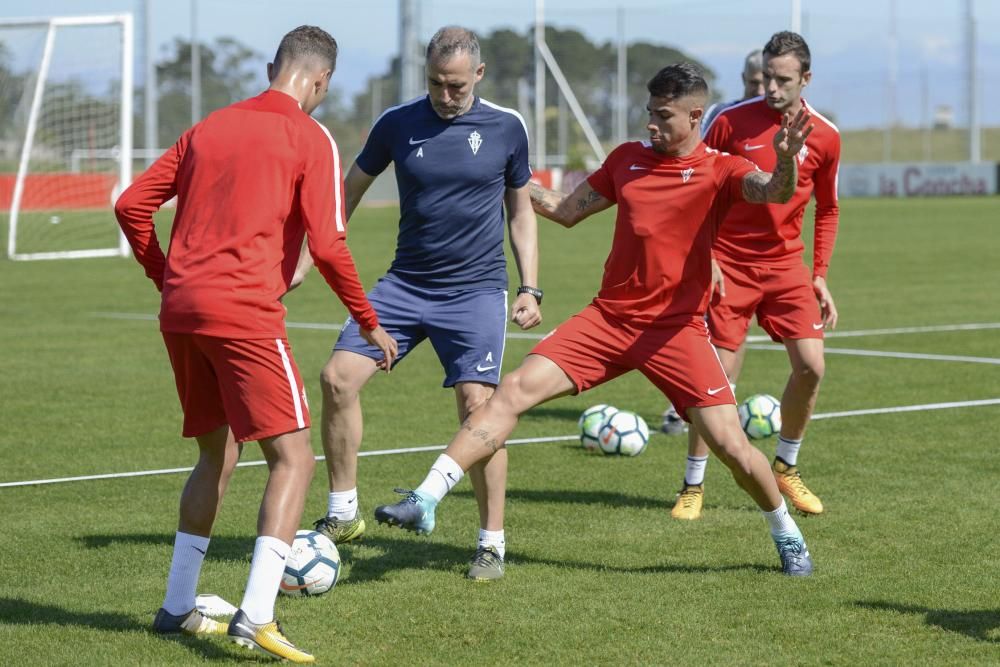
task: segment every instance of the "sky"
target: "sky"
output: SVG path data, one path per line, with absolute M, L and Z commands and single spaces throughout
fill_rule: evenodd
M 203 41 L 229 35 L 270 57 L 283 33 L 308 22 L 326 28 L 338 41 L 341 53 L 333 83 L 348 96 L 366 87 L 369 77 L 383 73 L 398 47 L 398 0 L 337 1 L 327 0 L 151 0 L 152 41 L 159 56 L 176 36 L 190 38 L 192 5 L 196 5 L 198 31 Z M 712 67 L 717 75 L 717 88 L 726 100 L 739 96 L 742 59 L 750 49 L 761 46 L 774 31 L 791 28 L 791 0 L 715 0 L 710 3 L 679 0 L 543 0 L 547 22 L 557 27 L 577 29 L 596 42 L 616 41 L 620 7 L 626 41 L 645 41 L 677 47 Z M 802 29 L 813 54 L 813 82 L 805 94 L 814 107 L 832 114 L 844 128 L 883 127 L 890 116 L 890 0 L 802 0 Z M 895 111 L 899 123 L 918 125 L 945 104 L 951 107 L 960 125 L 967 116 L 965 85 L 968 58 L 964 29 L 965 0 L 896 0 L 898 57 Z M 485 33 L 502 27 L 523 32 L 534 20 L 534 0 L 510 0 L 500 3 L 474 3 L 455 0 L 417 0 L 418 32 L 424 43 L 441 24 L 461 24 Z M 1000 125 L 1000 1 L 972 0 L 977 26 L 976 55 L 980 118 L 984 125 Z M 0 17 L 11 17 L 134 12 L 139 20 L 147 3 L 143 0 L 0 0 Z M 137 53 L 144 53 L 142 26 L 138 22 Z M 142 66 L 137 67 L 137 82 L 142 82 Z

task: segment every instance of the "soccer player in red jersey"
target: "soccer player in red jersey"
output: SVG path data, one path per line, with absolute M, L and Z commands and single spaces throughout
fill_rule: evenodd
M 778 32 L 763 47 L 765 95 L 725 109 L 707 130 L 704 143 L 716 149 L 745 157 L 766 171 L 774 166 L 775 158 L 767 149 L 787 114 L 809 113 L 816 127 L 796 156 L 798 178 L 794 194 L 789 202 L 756 207 L 737 202 L 728 212 L 712 252 L 722 276 L 717 280 L 718 296 L 708 307 L 709 332 L 731 383 L 735 384 L 741 368 L 750 319 L 754 316 L 772 339 L 785 345 L 791 365 L 791 373 L 781 400 L 782 425 L 772 468 L 782 492 L 801 513 L 822 514 L 822 501 L 806 487 L 799 474 L 797 456 L 824 374 L 824 329 L 836 327 L 838 312 L 825 280 L 838 227 L 837 178 L 841 144 L 837 128 L 813 109 L 800 95 L 811 80 L 809 47 L 802 37 L 793 32 Z M 674 518 L 695 519 L 700 516 L 703 497 L 703 479 L 709 449 L 696 432 L 691 432 L 684 484 L 671 514 Z M 805 208 L 814 193 L 816 198 L 812 272 L 804 265 L 801 232 Z
M 396 342 L 382 329 L 362 287 L 346 243 L 343 186 L 338 150 L 329 132 L 309 116 L 326 95 L 337 56 L 337 43 L 327 32 L 304 25 L 284 36 L 268 69 L 270 87 L 260 95 L 216 111 L 189 130 L 119 198 L 114 211 L 136 257 L 163 296 L 159 319 L 184 413 L 183 436 L 197 438 L 200 458 L 184 488 L 165 600 L 154 621 L 153 630 L 160 633 L 227 634 L 237 643 L 295 662 L 314 662 L 313 656 L 289 643 L 274 618 L 274 603 L 314 468 L 305 391 L 287 339 L 281 298 L 288 289 L 305 235 L 317 267 L 370 339 L 384 354 L 383 365 L 388 369 L 396 354 Z M 227 627 L 201 614 L 195 606 L 196 587 L 214 522 L 244 442 L 258 439 L 270 471 L 258 517 L 256 541 L 246 591 L 239 610 Z M 166 258 L 154 229 L 153 213 L 176 194 L 177 208 Z
M 783 202 L 791 198 L 796 178 L 796 157 L 810 131 L 808 113 L 788 118 L 773 139 L 774 173 L 763 173 L 746 160 L 711 149 L 700 142 L 699 127 L 707 96 L 706 82 L 696 67 L 683 62 L 664 68 L 648 82 L 649 141 L 624 143 L 610 154 L 602 166 L 568 196 L 532 185 L 532 202 L 536 212 L 568 228 L 617 203 L 615 232 L 600 291 L 594 301 L 540 342 L 516 371 L 504 377 L 492 399 L 468 418 L 421 485 L 398 504 L 377 508 L 375 517 L 417 532 L 432 531 L 436 505 L 474 463 L 503 447 L 520 414 L 546 400 L 587 390 L 635 369 L 647 376 L 697 429 L 765 514 L 786 574 L 800 576 L 811 574 L 812 563 L 802 535 L 787 510 L 765 456 L 749 444 L 739 425 L 733 393 L 709 339 L 704 319 L 711 280 L 711 248 L 725 213 L 735 202 Z

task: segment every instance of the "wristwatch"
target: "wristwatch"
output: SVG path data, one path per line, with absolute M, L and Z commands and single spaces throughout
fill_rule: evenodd
M 526 286 L 521 285 L 516 291 L 517 295 L 525 294 L 525 293 L 529 294 L 534 297 L 539 305 L 542 303 L 543 294 L 542 290 L 534 287 Z

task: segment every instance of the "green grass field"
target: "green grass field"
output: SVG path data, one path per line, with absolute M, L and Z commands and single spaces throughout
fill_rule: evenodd
M 633 459 L 589 455 L 570 442 L 512 446 L 507 525 L 508 566 L 506 580 L 485 586 L 463 579 L 477 531 L 475 502 L 466 481 L 440 506 L 436 533 L 424 538 L 372 524 L 362 545 L 343 548 L 344 576 L 331 594 L 315 599 L 279 599 L 277 610 L 292 640 L 315 653 L 321 664 L 397 665 L 976 664 L 1000 664 L 1000 541 L 996 509 L 1000 497 L 1000 404 L 816 420 L 799 457 L 805 477 L 827 506 L 825 516 L 799 519 L 818 570 L 806 581 L 784 578 L 763 519 L 717 461 L 709 465 L 704 520 L 682 525 L 668 518 L 686 454 L 684 438 L 654 435 L 645 454 Z M 107 312 L 149 317 L 157 311 L 157 293 L 133 260 L 0 263 L 0 415 L 0 483 L 182 467 L 194 464 L 195 446 L 179 437 L 180 413 L 165 352 L 154 321 L 108 318 Z M 818 413 L 1000 398 L 1000 329 L 947 330 L 948 325 L 999 322 L 1000 248 L 996 229 L 1000 199 L 844 200 L 840 236 L 829 280 L 841 313 L 841 332 L 939 325 L 946 331 L 832 338 Z M 257 659 L 223 640 L 163 639 L 147 630 L 163 594 L 184 473 L 0 488 L 0 665 L 224 664 Z M 389 376 L 378 376 L 364 393 L 365 451 L 445 443 L 455 428 L 454 401 L 429 346 L 421 347 Z M 568 231 L 540 220 L 545 331 L 582 307 L 595 291 L 612 232 L 610 214 Z M 236 473 L 205 564 L 200 589 L 239 603 L 248 568 L 265 468 L 247 466 Z M 601 401 L 636 410 L 657 426 L 664 401 L 640 375 L 632 374 L 582 396 L 561 399 L 525 414 L 514 438 L 573 435 L 578 412 Z M 362 458 L 359 483 L 363 512 L 396 498 L 391 488 L 419 483 L 436 452 Z M 395 209 L 364 209 L 352 223 L 351 244 L 367 286 L 386 270 L 394 248 Z M 287 300 L 290 322 L 340 324 L 346 313 L 316 273 Z M 337 332 L 293 327 L 288 333 L 318 416 L 318 374 Z M 783 352 L 750 351 L 738 393 L 780 393 L 788 370 Z M 316 475 L 304 524 L 325 510 L 325 476 Z M 513 369 L 534 341 L 511 339 L 503 367 Z M 885 357 L 832 353 L 844 349 L 876 351 Z M 244 460 L 260 460 L 256 447 L 248 446 Z

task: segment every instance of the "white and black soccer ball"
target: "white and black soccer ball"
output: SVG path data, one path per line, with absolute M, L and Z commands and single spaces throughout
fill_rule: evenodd
M 765 394 L 756 394 L 748 398 L 739 405 L 738 413 L 741 426 L 748 437 L 754 440 L 764 439 L 779 433 L 781 428 L 781 421 L 780 402 L 775 397 Z
M 287 559 L 279 588 L 281 593 L 291 596 L 317 596 L 332 590 L 339 579 L 341 564 L 339 553 L 333 542 L 321 533 L 309 530 L 301 530 L 297 532 Z
M 598 436 L 599 446 L 604 453 L 610 455 L 637 456 L 645 450 L 649 439 L 649 429 L 644 419 L 636 413 L 628 411 L 619 411 L 609 417 L 601 428 Z
M 601 429 L 609 417 L 619 412 L 618 408 L 605 404 L 597 404 L 586 409 L 578 419 L 578 426 L 580 433 L 580 441 L 583 448 L 589 451 L 596 451 L 600 449 L 598 438 Z

